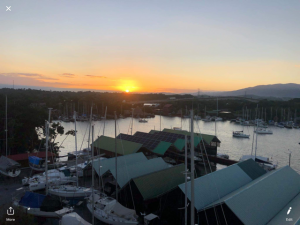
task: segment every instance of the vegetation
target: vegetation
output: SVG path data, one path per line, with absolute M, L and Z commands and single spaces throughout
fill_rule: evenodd
M 143 101 L 159 100 L 160 106 L 156 108 L 144 108 L 145 113 L 151 113 L 158 114 L 161 112 L 154 109 L 162 109 L 165 104 L 172 104 L 172 110 L 166 115 L 181 115 L 181 109 L 184 115 L 187 106 L 188 111 L 193 108 L 196 114 L 204 115 L 204 108 L 208 111 L 217 110 L 217 104 L 216 98 L 211 99 L 205 95 L 199 98 L 189 95 L 142 94 L 130 93 L 108 93 L 92 92 L 50 91 L 26 89 L 11 89 L 5 88 L 0 90 L 0 127 L 2 128 L 0 132 L 0 153 L 5 154 L 5 95 L 8 99 L 8 147 L 10 155 L 41 148 L 41 139 L 44 139 L 44 130 L 45 122 L 48 118 L 48 107 L 53 108 L 52 113 L 52 119 L 56 119 L 62 115 L 72 115 L 73 111 L 77 111 L 81 114 L 89 114 L 92 102 L 94 106 L 93 113 L 103 116 L 105 111 L 105 107 L 107 107 L 108 117 L 113 115 L 115 110 L 118 116 L 122 111 L 129 110 L 134 107 L 143 107 Z M 242 113 L 242 108 L 251 110 L 252 117 L 257 106 L 267 109 L 267 118 L 271 118 L 270 111 L 271 107 L 274 117 L 277 109 L 278 118 L 281 116 L 281 109 L 285 109 L 286 115 L 289 109 L 292 116 L 293 116 L 296 108 L 300 113 L 300 99 L 293 99 L 288 101 L 262 100 L 252 100 L 225 98 L 220 98 L 218 102 L 218 108 L 233 113 L 224 115 L 225 119 L 233 118 Z M 58 123 L 52 123 L 50 131 L 50 139 L 55 151 L 59 151 L 60 144 L 55 142 L 57 135 L 74 135 L 74 131 L 69 131 L 65 133 L 64 128 Z M 171 101 L 169 97 L 174 97 L 178 100 L 182 99 L 182 101 Z

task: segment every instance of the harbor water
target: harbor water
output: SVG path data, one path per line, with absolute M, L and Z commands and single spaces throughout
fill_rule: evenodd
M 200 132 L 206 134 L 216 135 L 222 143 L 218 149 L 218 153 L 224 153 L 229 155 L 231 160 L 239 160 L 242 155 L 250 155 L 253 147 L 253 154 L 255 150 L 255 142 L 253 142 L 253 137 L 255 134 L 253 133 L 254 127 L 250 126 L 244 126 L 228 121 L 208 122 L 205 122 L 198 120 L 200 121 L 194 121 L 194 131 L 198 133 Z M 272 158 L 273 162 L 278 162 L 278 167 L 289 165 L 289 157 L 288 150 L 292 151 L 290 166 L 300 174 L 300 129 L 289 129 L 270 126 L 269 127 L 274 133 L 270 135 L 265 135 L 259 134 L 257 141 L 257 155 Z M 153 118 L 148 118 L 148 123 L 139 123 L 135 117 L 133 120 L 132 132 L 131 129 L 132 118 L 118 119 L 117 122 L 117 135 L 120 133 L 133 134 L 137 131 L 148 132 L 151 130 L 162 130 L 166 128 L 170 129 L 174 127 L 182 127 L 183 130 L 189 130 L 190 126 L 190 119 L 182 119 L 179 117 L 174 117 L 156 116 Z M 103 134 L 107 136 L 114 137 L 115 135 L 115 120 L 103 120 L 101 121 L 93 121 L 95 132 L 94 139 Z M 77 122 L 77 142 L 78 150 L 88 147 L 89 126 L 89 122 Z M 64 142 L 61 149 L 60 156 L 67 155 L 68 152 L 75 151 L 75 139 L 73 136 L 69 136 Z M 245 134 L 250 134 L 250 138 L 235 138 L 231 135 L 233 131 L 240 131 L 243 130 Z M 70 122 L 69 123 L 61 122 L 65 129 L 65 132 L 74 128 L 74 123 Z M 57 141 L 61 143 L 66 136 L 62 135 L 57 137 Z M 66 157 L 61 159 L 62 161 L 68 159 Z

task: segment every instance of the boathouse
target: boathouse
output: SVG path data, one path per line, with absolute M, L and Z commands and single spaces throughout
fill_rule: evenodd
M 120 203 L 129 208 L 135 208 L 138 213 L 147 213 L 145 214 L 153 213 L 157 213 L 163 211 L 168 212 L 168 209 L 164 206 L 166 206 L 162 200 L 164 196 L 168 196 L 176 199 L 177 197 L 170 194 L 180 184 L 184 182 L 184 164 L 180 164 L 175 166 L 158 171 L 145 175 L 139 177 L 133 178 L 120 190 L 119 195 L 119 199 Z

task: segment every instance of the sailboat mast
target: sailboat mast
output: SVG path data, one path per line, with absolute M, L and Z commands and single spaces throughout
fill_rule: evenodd
M 76 174 L 77 180 L 76 184 L 78 188 L 78 176 L 77 161 L 78 156 L 77 153 L 77 135 L 76 120 L 76 111 L 74 111 L 74 117 L 75 131 L 75 144 L 76 158 Z
M 95 205 L 94 200 L 94 170 L 93 166 L 94 158 L 94 124 L 92 127 L 92 154 L 91 152 L 92 156 L 92 200 L 93 206 L 92 204 L 93 208 L 92 215 L 93 215 L 92 220 L 92 224 L 94 225 L 94 203 Z M 99 161 L 100 163 L 100 159 L 99 157 Z M 100 173 L 99 174 L 100 176 Z
M 93 106 L 92 106 L 91 105 L 90 119 L 89 124 L 90 122 L 89 129 L 88 144 L 88 155 L 89 155 L 90 141 L 90 134 L 92 123 L 92 114 Z M 92 104 L 93 105 L 93 102 Z
M 187 225 L 187 190 L 188 192 L 187 187 L 187 175 L 188 171 L 187 166 L 187 135 L 185 135 L 185 225 Z
M 132 107 L 132 117 L 131 130 L 131 134 L 132 136 L 133 128 L 133 117 L 134 109 Z
M 190 150 L 191 154 L 191 225 L 193 225 L 195 224 L 194 219 L 195 219 L 194 212 L 194 167 L 195 169 L 194 162 L 194 134 L 193 117 L 193 112 L 191 109 L 191 141 L 190 139 L 191 146 Z
M 46 183 L 46 196 L 48 193 L 48 134 L 49 126 L 48 128 L 49 124 L 47 120 L 45 123 L 46 142 L 46 163 L 45 167 Z
M 118 202 L 118 182 L 117 173 L 118 175 L 117 168 L 117 138 L 116 140 L 117 135 L 117 131 L 116 127 L 117 129 L 116 122 L 117 119 L 116 112 L 115 110 L 115 160 L 116 176 L 116 199 Z
M 105 128 L 106 120 L 107 109 L 107 105 L 105 110 L 105 114 L 104 118 L 105 116 L 104 121 L 103 134 L 104 137 Z
M 258 121 L 257 119 L 256 133 L 256 141 L 255 152 L 255 156 L 254 161 L 256 161 L 256 157 L 257 147 L 257 142 L 258 132 L 257 128 L 258 130 Z M 257 106 L 257 111 L 258 109 L 258 104 Z
M 6 96 L 6 127 L 5 131 L 6 135 L 6 158 L 8 154 L 8 145 L 7 132 L 8 132 L 7 127 L 7 94 Z

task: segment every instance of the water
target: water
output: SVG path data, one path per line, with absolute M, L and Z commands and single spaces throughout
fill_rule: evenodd
M 257 155 L 272 158 L 274 162 L 278 161 L 278 166 L 280 167 L 288 165 L 289 161 L 288 149 L 292 151 L 291 162 L 291 167 L 299 173 L 300 173 L 300 144 L 300 129 L 289 129 L 270 126 L 269 128 L 273 131 L 273 135 L 258 135 L 258 144 Z M 250 155 L 251 153 L 253 137 L 253 131 L 254 127 L 244 127 L 244 133 L 250 134 L 250 139 L 232 138 L 232 131 L 243 130 L 243 126 L 227 121 L 219 121 L 217 123 L 217 136 L 221 142 L 221 146 L 218 148 L 218 152 L 228 154 L 230 159 L 239 160 L 242 155 Z M 156 116 L 155 118 L 149 118 L 147 123 L 139 123 L 137 119 L 133 119 L 133 126 L 132 135 L 137 131 L 148 132 L 153 129 L 160 130 L 160 117 Z M 77 122 L 78 137 L 77 135 L 78 150 L 88 146 L 88 122 Z M 200 132 L 207 134 L 215 134 L 215 122 L 194 121 L 194 128 L 195 132 Z M 120 133 L 131 134 L 131 118 L 117 119 L 117 135 Z M 161 116 L 161 129 L 181 126 L 181 118 L 177 117 L 167 117 Z M 64 148 L 61 151 L 60 155 L 67 155 L 67 152 L 74 151 L 75 149 L 75 139 L 73 136 L 69 136 L 63 144 Z M 104 135 L 114 137 L 115 133 L 115 120 L 106 120 Z M 98 136 L 103 134 L 104 121 L 95 121 L 95 140 Z M 67 123 L 61 122 L 65 129 L 65 132 L 71 129 L 74 129 L 74 123 Z M 182 119 L 182 129 L 189 130 L 189 119 Z M 67 136 L 65 135 L 57 137 L 57 141 L 60 142 Z

